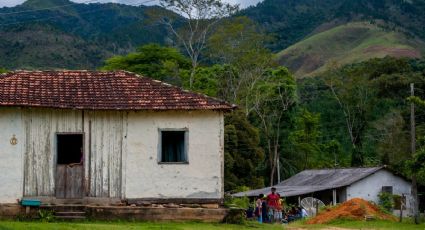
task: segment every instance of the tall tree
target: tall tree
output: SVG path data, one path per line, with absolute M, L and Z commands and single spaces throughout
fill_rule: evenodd
M 296 81 L 292 74 L 284 67 L 278 67 L 277 69 L 269 71 L 265 78 L 258 81 L 254 88 L 253 92 L 250 96 L 250 103 L 252 104 L 253 112 L 258 120 L 266 145 L 268 160 L 270 168 L 270 185 L 273 185 L 276 181 L 275 175 L 278 171 L 280 154 L 280 149 L 282 140 L 281 135 L 281 129 L 283 125 L 284 116 L 288 111 L 296 102 Z
M 192 88 L 196 70 L 199 65 L 201 56 L 205 49 L 208 36 L 216 24 L 225 17 L 229 16 L 238 10 L 238 5 L 234 5 L 225 3 L 221 0 L 160 0 L 160 5 L 184 17 L 186 20 L 176 20 L 176 15 L 172 14 L 162 15 L 164 16 L 161 20 L 170 30 L 176 39 L 176 43 L 182 46 L 185 52 L 189 57 L 191 61 L 191 72 L 189 80 L 189 86 Z
M 334 67 L 325 74 L 326 83 L 330 89 L 335 99 L 338 103 L 345 119 L 346 128 L 350 138 L 352 146 L 352 160 L 351 162 L 352 166 L 364 166 L 363 140 L 368 123 L 368 119 L 369 113 L 374 105 L 376 99 L 375 92 L 369 83 L 369 75 L 360 68 L 348 66 L 340 69 Z
M 274 63 L 272 53 L 264 46 L 272 38 L 265 34 L 253 21 L 246 17 L 237 17 L 223 21 L 217 28 L 208 40 L 208 53 L 210 58 L 214 61 L 223 64 L 230 65 L 235 71 L 229 71 L 223 76 L 222 80 L 226 86 L 222 92 L 226 100 L 242 105 L 247 116 L 251 109 L 246 98 L 253 90 L 257 82 L 264 76 L 266 72 Z

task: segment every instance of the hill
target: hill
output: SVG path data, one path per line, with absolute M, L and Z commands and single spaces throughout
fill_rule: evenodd
M 21 5 L 10 8 L 0 8 L 0 66 L 12 69 L 19 68 L 35 69 L 42 68 L 65 68 L 74 69 L 83 68 L 92 69 L 97 67 L 108 57 L 118 54 L 126 54 L 142 44 L 154 42 L 159 43 L 165 43 L 168 37 L 167 30 L 161 25 L 150 23 L 149 10 L 153 9 L 163 11 L 163 8 L 143 6 L 138 7 L 112 3 L 104 4 L 78 4 L 65 0 L 29 0 Z
M 270 46 L 274 51 L 279 51 L 288 47 L 302 40 L 316 30 L 316 28 L 326 23 L 338 21 L 341 24 L 359 21 L 365 21 L 382 20 L 392 28 L 398 27 L 402 28 L 407 35 L 420 37 L 421 39 L 425 39 L 425 17 L 423 17 L 425 10 L 425 1 L 421 0 L 265 0 L 256 6 L 248 8 L 240 13 L 249 17 L 255 21 L 266 31 L 275 35 L 276 39 Z
M 280 52 L 276 56 L 279 64 L 286 66 L 299 77 L 311 76 L 326 69 L 327 65 L 331 62 L 335 62 L 342 65 L 357 62 L 365 61 L 371 58 L 378 58 L 386 56 L 420 58 L 425 52 L 425 43 L 419 39 L 410 37 L 403 33 L 392 30 L 377 24 L 371 24 L 367 22 L 355 22 L 333 27 L 314 34 Z

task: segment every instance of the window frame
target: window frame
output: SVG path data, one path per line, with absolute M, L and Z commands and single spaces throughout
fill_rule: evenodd
M 187 128 L 158 128 L 158 153 L 157 160 L 158 164 L 163 165 L 185 165 L 189 164 L 189 129 Z M 177 162 L 163 162 L 162 159 L 162 132 L 174 132 L 172 131 L 178 132 L 184 132 L 184 157 L 185 161 Z

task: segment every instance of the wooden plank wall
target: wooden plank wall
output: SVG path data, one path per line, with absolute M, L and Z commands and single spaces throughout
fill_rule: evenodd
M 90 150 L 91 154 L 88 160 L 88 165 L 86 174 L 88 177 L 89 192 L 88 196 L 93 197 L 107 197 L 118 198 L 123 197 L 122 190 L 122 159 L 125 152 L 124 143 L 126 136 L 127 117 L 126 113 L 110 111 L 101 112 L 98 111 L 86 113 L 86 120 L 88 120 L 87 129 L 89 129 L 90 135 L 86 136 L 86 142 L 91 142 Z
M 107 197 L 118 198 L 123 197 L 122 164 L 122 159 L 126 153 L 127 113 L 116 111 L 85 111 L 84 113 L 80 110 L 32 109 L 23 109 L 22 118 L 26 135 L 24 159 L 24 196 L 28 197 L 39 196 L 55 196 L 56 154 L 56 147 L 55 136 L 57 132 L 84 132 L 85 141 L 84 146 L 85 157 L 84 162 L 84 174 L 85 196 L 94 197 Z
M 82 127 L 81 111 L 73 110 L 61 110 L 39 109 L 23 109 L 22 113 L 25 131 L 24 164 L 24 196 L 55 196 L 56 154 L 55 137 L 56 132 L 82 132 Z

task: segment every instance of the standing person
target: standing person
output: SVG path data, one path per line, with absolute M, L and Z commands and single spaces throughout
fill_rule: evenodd
M 262 219 L 263 223 L 268 223 L 270 221 L 268 217 L 268 209 L 267 200 L 265 196 L 263 194 L 262 201 Z
M 255 210 L 255 214 L 257 218 L 257 220 L 260 224 L 261 223 L 263 222 L 262 215 L 262 199 L 264 196 L 264 194 L 260 194 L 257 199 L 255 205 L 256 205 Z
M 276 219 L 277 214 L 278 210 L 278 205 L 280 197 L 279 196 L 276 192 L 276 188 L 274 187 L 272 187 L 271 190 L 271 195 L 270 193 L 267 197 L 267 204 L 269 208 L 268 215 L 269 213 L 270 219 L 271 220 Z
M 277 194 L 279 197 L 277 209 L 277 213 L 276 211 L 275 216 L 276 214 L 275 219 L 276 221 L 281 222 L 283 218 L 284 201 L 280 194 L 278 192 Z

